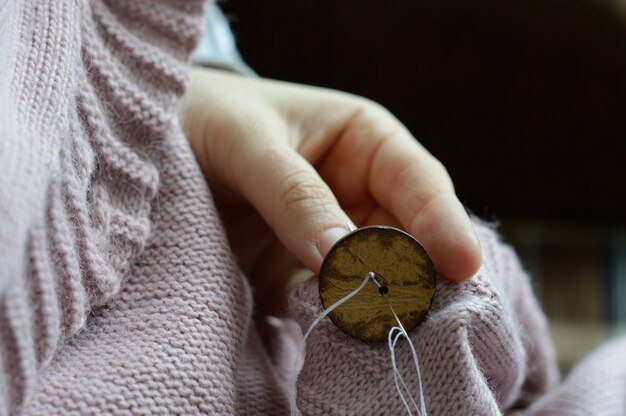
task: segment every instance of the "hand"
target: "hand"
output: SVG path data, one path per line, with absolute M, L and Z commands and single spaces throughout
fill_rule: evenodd
M 230 241 L 244 272 L 248 275 L 255 289 L 259 309 L 271 313 L 280 313 L 284 306 L 282 302 L 294 270 L 301 264 L 317 273 L 324 257 L 335 242 L 348 232 L 349 220 L 359 226 L 388 225 L 404 229 L 421 242 L 431 257 L 438 272 L 450 280 L 461 281 L 471 276 L 479 267 L 481 260 L 480 245 L 466 212 L 456 197 L 452 183 L 444 167 L 417 142 L 400 122 L 382 107 L 363 98 L 330 90 L 259 79 L 247 78 L 218 70 L 194 69 L 192 83 L 181 105 L 183 126 L 196 156 L 206 176 L 226 226 Z

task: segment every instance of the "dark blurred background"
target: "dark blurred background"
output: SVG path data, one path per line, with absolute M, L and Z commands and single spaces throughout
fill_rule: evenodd
M 392 2 L 360 0 L 269 0 L 252 2 L 233 0 L 219 4 L 230 19 L 242 56 L 261 76 L 339 89 L 369 97 L 388 107 L 438 159 L 446 165 L 455 183 L 459 197 L 471 211 L 488 220 L 500 221 L 503 237 L 516 246 L 535 281 L 537 292 L 549 316 L 565 370 L 581 355 L 626 324 L 626 3 L 620 0 L 399 0 Z

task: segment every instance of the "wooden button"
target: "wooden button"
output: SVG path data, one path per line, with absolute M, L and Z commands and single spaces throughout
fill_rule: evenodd
M 397 323 L 383 294 L 386 295 L 407 332 L 411 331 L 424 317 L 429 309 L 435 292 L 436 282 L 435 272 L 431 259 L 419 242 L 407 233 L 391 227 L 372 226 L 358 229 L 344 237 L 336 243 L 325 258 L 320 271 L 319 288 L 321 300 L 325 309 L 332 305 L 359 287 L 368 273 L 374 272 L 381 287 L 370 281 L 353 297 L 332 311 L 329 316 L 338 328 L 356 338 L 367 341 L 387 341 L 388 331 Z

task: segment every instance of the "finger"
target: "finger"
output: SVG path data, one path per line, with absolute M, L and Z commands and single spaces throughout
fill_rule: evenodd
M 383 225 L 401 229 L 403 228 L 402 224 L 395 217 L 382 207 L 378 207 L 372 211 L 365 221 L 365 225 Z
M 284 245 L 309 269 L 318 272 L 323 259 L 334 243 L 349 232 L 348 224 L 349 218 L 341 208 L 331 190 L 308 162 L 285 144 L 269 139 L 258 138 L 253 141 L 248 140 L 247 143 L 253 143 L 243 154 L 239 161 L 240 168 L 234 170 L 240 173 L 235 180 L 243 194 L 258 211 Z
M 345 211 L 354 221 L 359 227 L 375 225 L 382 225 L 402 229 L 403 227 L 401 223 L 397 220 L 395 216 L 379 205 L 372 202 L 372 204 L 364 203 L 363 206 L 360 205 L 353 208 L 347 208 Z
M 461 281 L 470 277 L 476 272 L 481 263 L 481 251 L 480 244 L 467 213 L 455 194 L 452 183 L 444 167 L 420 145 L 411 136 L 405 128 L 400 128 L 393 136 L 387 137 L 377 150 L 372 160 L 369 180 L 372 196 L 395 215 L 409 233 L 417 238 L 429 253 L 438 272 L 445 277 L 455 281 Z

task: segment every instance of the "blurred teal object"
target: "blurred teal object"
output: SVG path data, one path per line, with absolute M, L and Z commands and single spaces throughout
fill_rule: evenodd
M 610 300 L 610 322 L 615 332 L 620 332 L 626 329 L 626 227 L 615 227 L 611 233 L 609 253 L 610 258 L 609 273 L 609 288 L 608 288 Z
M 246 64 L 238 52 L 233 34 L 231 30 L 227 19 L 218 6 L 214 3 L 209 3 L 205 17 L 205 32 L 198 46 L 192 56 L 192 61 L 196 64 L 222 68 L 231 70 L 248 75 L 255 75 L 254 71 Z

